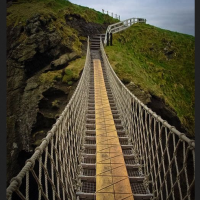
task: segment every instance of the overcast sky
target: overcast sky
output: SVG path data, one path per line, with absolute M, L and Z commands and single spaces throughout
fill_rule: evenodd
M 112 13 L 120 15 L 122 21 L 123 20 L 134 17 L 142 18 L 146 18 L 148 24 L 161 28 L 191 35 L 195 36 L 195 0 L 68 0 L 71 2 L 80 5 L 95 9 L 102 12 L 102 8 L 103 9 Z

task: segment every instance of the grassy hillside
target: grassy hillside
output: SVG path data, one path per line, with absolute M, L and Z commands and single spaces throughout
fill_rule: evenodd
M 67 47 L 70 48 L 79 53 L 81 52 L 81 45 L 82 47 L 81 41 L 87 40 L 88 38 L 78 37 L 79 33 L 75 29 L 68 25 L 66 25 L 66 16 L 72 16 L 71 19 L 72 19 L 74 15 L 78 16 L 83 19 L 87 22 L 91 22 L 99 24 L 110 24 L 115 23 L 119 21 L 111 17 L 102 13 L 89 8 L 77 5 L 65 0 L 19 0 L 13 3 L 7 10 L 7 17 L 6 19 L 7 27 L 11 27 L 13 28 L 19 26 L 23 27 L 27 24 L 27 20 L 31 18 L 36 15 L 40 15 L 41 20 L 45 23 L 50 22 L 48 29 L 50 31 L 56 30 L 61 35 L 62 39 L 62 44 Z M 22 33 L 19 39 L 19 42 L 23 42 L 27 37 L 26 33 Z M 73 37 L 73 42 L 71 41 Z
M 107 15 L 103 14 L 100 12 L 90 8 L 77 5 L 70 2 L 66 0 L 18 0 L 18 2 L 14 2 L 12 6 L 7 9 L 7 26 L 11 25 L 25 24 L 26 20 L 30 18 L 36 14 L 51 15 L 55 16 L 56 18 L 60 18 L 61 21 L 64 20 L 64 16 L 68 14 L 75 14 L 79 15 L 83 18 L 88 22 L 92 22 L 101 24 L 106 23 L 114 23 L 118 21 L 119 20 L 114 19 Z
M 106 47 L 106 53 L 108 54 L 110 62 L 120 79 L 126 83 L 131 81 L 142 88 L 142 89 L 163 99 L 167 105 L 174 109 L 181 122 L 191 136 L 194 136 L 194 112 L 195 90 L 194 86 L 195 80 L 195 61 L 194 57 L 195 53 L 195 39 L 193 36 L 165 30 L 146 24 L 136 24 L 128 29 L 119 33 L 113 35 L 114 40 L 113 41 L 114 46 L 110 47 Z

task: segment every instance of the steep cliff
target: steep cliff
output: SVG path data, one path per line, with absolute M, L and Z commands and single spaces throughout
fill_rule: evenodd
M 45 0 L 35 0 L 23 1 L 19 0 L 10 2 L 7 9 L 7 182 L 12 176 L 16 175 L 26 159 L 30 156 L 36 146 L 40 144 L 42 138 L 44 137 L 66 105 L 74 91 L 84 65 L 84 56 L 86 52 L 86 48 L 87 36 L 104 32 L 109 24 L 117 21 L 114 19 L 88 8 L 79 6 L 63 0 Z

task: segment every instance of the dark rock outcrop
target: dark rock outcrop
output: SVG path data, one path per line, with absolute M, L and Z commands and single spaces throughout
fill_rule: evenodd
M 60 29 L 55 27 L 53 22 L 56 22 L 56 17 L 52 15 L 46 16 L 38 14 L 27 20 L 25 25 L 20 24 L 16 26 L 8 26 L 7 29 L 7 185 L 11 178 L 19 172 L 21 165 L 19 162 L 21 160 L 20 156 L 27 152 L 27 157 L 33 152 L 34 147 L 38 145 L 47 132 L 55 122 L 56 119 L 63 110 L 72 95 L 77 83 L 72 86 L 68 86 L 64 83 L 45 84 L 40 82 L 39 79 L 40 74 L 52 70 L 56 70 L 66 66 L 71 61 L 81 56 L 80 54 L 74 51 L 71 44 L 75 40 L 74 37 L 80 36 L 84 37 L 94 33 L 105 32 L 107 26 L 100 25 L 92 23 L 86 23 L 82 18 L 80 20 L 82 24 L 80 28 L 76 23 L 77 21 L 71 21 L 70 24 L 63 24 Z M 70 36 L 69 44 L 63 44 L 63 36 L 61 33 L 64 26 L 70 26 L 77 30 L 78 35 L 74 36 Z M 82 48 L 83 52 L 86 48 L 86 40 Z M 52 92 L 53 90 L 62 91 L 60 94 Z M 45 107 L 45 103 L 50 106 Z
M 158 97 L 154 95 L 151 95 L 151 101 L 146 105 L 150 108 L 155 112 L 156 112 L 156 114 L 161 116 L 162 118 L 163 119 L 167 121 L 170 125 L 176 127 L 176 129 L 180 131 L 180 132 L 187 133 L 183 126 L 182 126 L 180 121 L 175 111 L 170 108 L 170 107 L 166 105 L 164 101 Z
M 180 132 L 186 133 L 186 131 L 181 124 L 181 123 L 174 110 L 173 110 L 168 106 L 165 103 L 162 99 L 156 96 L 144 91 L 132 82 L 131 82 L 125 86 L 140 100 L 140 101 L 148 107 L 152 109 L 157 115 L 161 116 L 161 118 L 167 121 L 171 126 L 175 126 L 177 130 L 182 131 Z
M 132 82 L 131 82 L 125 86 L 128 88 L 140 101 L 143 101 L 141 102 L 145 104 L 145 105 L 151 102 L 151 96 L 150 94 L 145 92 Z
M 69 26 L 77 30 L 79 34 L 80 35 L 86 37 L 101 33 L 105 33 L 106 29 L 109 24 L 97 24 L 90 22 L 91 23 L 86 22 L 86 20 L 79 15 L 75 14 L 65 15 L 66 22 Z
M 51 68 L 54 69 L 60 69 L 67 65 L 69 62 L 78 58 L 80 58 L 80 54 L 79 56 L 76 52 L 71 52 L 73 53 L 65 54 L 63 55 L 56 60 L 52 62 L 51 63 Z

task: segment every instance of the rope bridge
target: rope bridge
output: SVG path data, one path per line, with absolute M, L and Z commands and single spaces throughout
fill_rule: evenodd
M 148 108 L 125 87 L 116 75 L 109 62 L 103 47 L 102 35 L 92 40 L 88 38 L 87 53 L 84 69 L 78 85 L 70 101 L 47 135 L 42 141 L 41 145 L 35 149 L 33 156 L 27 160 L 25 165 L 16 177 L 12 179 L 7 189 L 7 199 L 54 199 L 102 199 L 96 190 L 99 186 L 98 178 L 96 182 L 96 170 L 100 169 L 98 163 L 96 165 L 96 149 L 100 148 L 97 143 L 93 143 L 93 138 L 98 140 L 98 133 L 95 131 L 98 124 L 96 116 L 97 112 L 93 108 L 98 108 L 94 100 L 101 97 L 93 95 L 100 95 L 99 91 L 94 84 L 100 70 L 103 74 L 101 80 L 105 79 L 103 88 L 108 95 L 104 101 L 109 102 L 115 125 L 115 130 L 118 135 L 121 146 L 119 150 L 124 153 L 124 164 L 127 170 L 124 176 L 129 177 L 130 183 L 126 182 L 132 190 L 133 195 L 130 198 L 130 189 L 126 199 L 176 199 L 190 200 L 194 199 L 195 167 L 195 143 L 166 122 Z M 141 181 L 144 193 L 139 194 L 134 189 Z M 110 192 L 116 196 L 111 199 L 123 199 L 121 198 L 116 198 L 117 190 Z M 100 63 L 95 71 L 93 61 Z M 85 185 L 90 191 L 85 195 L 84 190 Z M 130 158 L 134 157 L 134 164 L 130 163 Z M 83 168 L 87 169 L 87 175 L 84 175 Z M 131 156 L 126 154 L 129 150 L 130 147 Z M 89 164 L 84 164 L 85 160 L 89 160 Z M 87 152 L 85 158 L 83 152 Z M 117 124 L 120 120 L 121 126 Z M 95 124 L 88 124 L 88 122 Z

